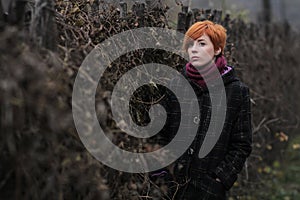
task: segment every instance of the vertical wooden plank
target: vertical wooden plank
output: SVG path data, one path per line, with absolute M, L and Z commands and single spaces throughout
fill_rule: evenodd
M 32 38 L 35 43 L 39 46 L 46 48 L 50 50 L 55 50 L 56 48 L 57 34 L 57 28 L 55 20 L 54 5 L 52 0 L 36 0 L 33 18 L 30 24 L 30 29 L 29 31 Z
M 138 18 L 139 27 L 143 27 L 144 25 L 144 19 L 145 7 L 145 3 L 135 2 L 136 3 L 132 6 L 132 10 L 133 12 Z
M 120 16 L 122 17 L 120 18 L 125 18 L 127 15 L 127 3 L 122 0 L 120 3 L 121 11 Z
M 177 27 L 177 31 L 184 33 L 186 32 L 186 14 L 182 12 L 179 12 L 178 15 Z

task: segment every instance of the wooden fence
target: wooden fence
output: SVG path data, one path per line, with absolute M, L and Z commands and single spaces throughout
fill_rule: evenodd
M 7 0 L 9 10 L 4 12 L 3 2 L 0 6 L 0 29 L 2 29 L 8 25 L 19 25 L 28 31 L 32 41 L 38 45 L 51 50 L 55 50 L 57 36 L 56 32 L 55 13 L 55 8 L 52 0 Z M 135 2 L 129 10 L 128 5 L 125 1 L 120 1 L 120 3 L 112 2 L 108 4 L 101 0 L 95 0 L 90 3 L 86 3 L 93 14 L 99 15 L 110 7 L 112 7 L 120 12 L 120 18 L 126 20 L 127 17 L 132 17 L 132 14 L 137 17 L 140 27 L 144 27 L 144 16 L 146 12 L 154 12 L 166 9 L 163 5 L 161 0 L 146 0 L 144 2 Z M 191 24 L 197 21 L 201 21 L 207 19 L 217 23 L 221 24 L 227 28 L 230 21 L 230 16 L 226 15 L 222 20 L 222 10 L 201 9 L 195 8 L 189 10 L 188 5 L 181 4 L 182 10 L 178 13 L 177 26 L 177 30 L 184 33 L 189 28 Z

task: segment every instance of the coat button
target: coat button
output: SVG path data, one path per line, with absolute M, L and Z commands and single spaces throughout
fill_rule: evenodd
M 197 116 L 195 117 L 194 117 L 193 121 L 195 124 L 199 124 L 200 120 L 201 119 Z
M 191 155 L 193 155 L 194 151 L 194 149 L 190 147 L 188 150 L 188 154 Z

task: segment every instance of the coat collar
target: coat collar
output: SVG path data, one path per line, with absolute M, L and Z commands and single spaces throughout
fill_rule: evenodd
M 233 82 L 241 80 L 236 76 L 235 67 L 233 66 L 226 66 L 231 68 L 231 70 L 226 73 L 223 76 L 222 74 L 222 79 L 225 87 L 229 84 Z M 190 79 L 187 75 L 186 71 L 186 67 L 184 67 L 182 71 L 183 76 L 194 86 L 198 87 L 203 92 L 208 92 L 208 88 L 206 87 L 202 87 L 195 82 Z M 216 84 L 212 84 L 213 87 L 218 85 Z

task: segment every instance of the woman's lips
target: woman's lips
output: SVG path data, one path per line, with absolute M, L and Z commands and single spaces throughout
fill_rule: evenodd
M 190 59 L 194 60 L 198 60 L 200 58 L 196 56 L 194 56 Z

